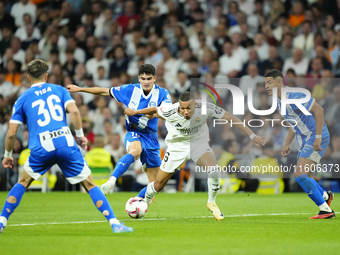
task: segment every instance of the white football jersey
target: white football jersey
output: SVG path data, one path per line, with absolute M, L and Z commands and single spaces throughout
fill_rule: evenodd
M 165 141 L 167 145 L 180 142 L 189 144 L 191 142 L 209 142 L 209 130 L 206 121 L 209 116 L 218 118 L 222 118 L 225 112 L 223 109 L 211 103 L 207 102 L 207 114 L 202 116 L 201 111 L 201 105 L 202 105 L 200 100 L 196 100 L 196 104 L 195 111 L 190 120 L 185 119 L 179 112 L 179 103 L 162 105 L 158 109 L 158 114 L 166 120 L 165 124 L 168 131 Z

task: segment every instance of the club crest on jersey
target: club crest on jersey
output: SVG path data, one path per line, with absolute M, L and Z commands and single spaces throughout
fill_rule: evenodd
M 155 107 L 156 105 L 156 103 L 154 102 L 150 102 L 149 105 L 149 107 Z
M 119 91 L 120 89 L 120 87 L 114 87 L 116 88 L 114 89 Z
M 195 122 L 198 123 L 202 120 L 198 117 L 197 116 Z

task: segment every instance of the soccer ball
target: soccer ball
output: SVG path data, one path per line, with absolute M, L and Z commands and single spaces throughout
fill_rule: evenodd
M 128 215 L 132 218 L 141 218 L 147 213 L 148 207 L 147 203 L 146 202 L 143 198 L 139 197 L 132 197 L 127 201 L 126 206 L 125 208 Z

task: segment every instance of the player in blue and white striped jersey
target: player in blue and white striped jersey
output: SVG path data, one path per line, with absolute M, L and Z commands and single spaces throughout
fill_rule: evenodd
M 96 207 L 106 218 L 112 227 L 113 233 L 129 232 L 133 232 L 133 229 L 125 226 L 117 220 L 109 203 L 104 195 L 99 188 L 94 183 L 91 176 L 91 171 L 77 146 L 66 121 L 66 111 L 70 113 L 70 118 L 75 128 L 77 139 L 83 149 L 87 149 L 87 140 L 83 133 L 81 120 L 79 111 L 74 101 L 67 90 L 61 86 L 53 84 L 46 83 L 48 74 L 47 73 L 49 67 L 44 61 L 37 59 L 29 63 L 27 67 L 28 79 L 32 85 L 27 91 L 20 96 L 14 105 L 13 109 L 13 113 L 10 121 L 5 144 L 5 155 L 2 163 L 5 168 L 12 168 L 14 163 L 12 152 L 17 131 L 22 123 L 26 123 L 29 131 L 29 143 L 30 155 L 24 165 L 23 171 L 19 181 L 10 191 L 0 215 L 0 234 L 6 226 L 8 219 L 20 202 L 26 190 L 34 180 L 39 179 L 41 175 L 45 174 L 54 164 L 58 164 L 68 181 L 72 184 L 80 183 L 84 187 L 91 197 Z
M 330 136 L 326 125 L 324 122 L 323 108 L 317 103 L 316 103 L 314 98 L 310 98 L 309 100 L 301 105 L 311 114 L 307 115 L 295 104 L 286 104 L 286 113 L 282 115 L 284 119 L 288 121 L 293 127 L 290 127 L 286 140 L 281 152 L 282 156 L 287 156 L 290 152 L 290 145 L 295 136 L 299 145 L 299 149 L 296 168 L 294 175 L 295 179 L 308 195 L 320 208 L 320 212 L 315 216 L 309 219 L 319 219 L 334 218 L 336 213 L 329 207 L 334 195 L 331 191 L 325 192 L 315 180 L 309 177 L 311 172 L 309 169 L 313 169 L 314 165 L 319 163 L 330 141 Z M 281 88 L 283 88 L 283 75 L 279 70 L 273 69 L 268 72 L 265 76 L 265 87 L 269 95 L 273 95 L 273 88 L 277 88 L 278 108 L 281 114 L 282 102 Z M 287 93 L 287 99 L 301 99 L 307 96 L 303 93 Z
M 148 176 L 150 182 L 154 181 L 161 164 L 161 160 L 159 151 L 160 147 L 158 141 L 157 132 L 158 118 L 149 119 L 145 116 L 140 114 L 135 116 L 126 117 L 125 123 L 128 132 L 125 137 L 125 147 L 128 153 L 119 160 L 110 179 L 100 187 L 106 195 L 113 188 L 117 179 L 126 172 L 131 164 L 139 157 Z M 164 103 L 171 104 L 171 96 L 167 90 L 155 84 L 156 79 L 154 66 L 148 64 L 144 64 L 139 67 L 139 84 L 129 84 L 118 87 L 113 87 L 109 89 L 105 88 L 80 88 L 74 85 L 66 86 L 70 92 L 84 92 L 104 96 L 110 96 L 119 102 L 121 102 L 127 107 L 136 110 L 152 107 L 157 107 Z M 145 198 L 146 187 L 137 196 Z

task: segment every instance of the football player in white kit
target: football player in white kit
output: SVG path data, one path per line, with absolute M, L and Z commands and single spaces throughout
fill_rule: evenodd
M 147 203 L 150 204 L 155 195 L 162 190 L 168 181 L 175 172 L 186 161 L 191 159 L 198 165 L 208 170 L 208 200 L 207 207 L 213 214 L 216 220 L 223 220 L 224 216 L 216 204 L 215 201 L 220 185 L 220 174 L 217 170 L 218 166 L 215 155 L 209 144 L 209 131 L 205 120 L 210 116 L 222 119 L 231 120 L 235 123 L 241 123 L 239 119 L 227 112 L 211 103 L 207 103 L 207 115 L 201 115 L 201 103 L 195 100 L 194 95 L 189 92 L 185 92 L 180 95 L 178 103 L 163 105 L 159 107 L 152 107 L 139 110 L 125 109 L 125 115 L 130 116 L 138 114 L 156 114 L 156 117 L 162 118 L 166 120 L 165 124 L 168 131 L 165 141 L 168 147 L 159 171 L 154 182 L 148 184 L 145 198 Z M 244 132 L 252 139 L 256 146 L 265 145 L 265 139 L 254 134 L 248 127 L 244 127 L 243 124 L 234 124 Z

